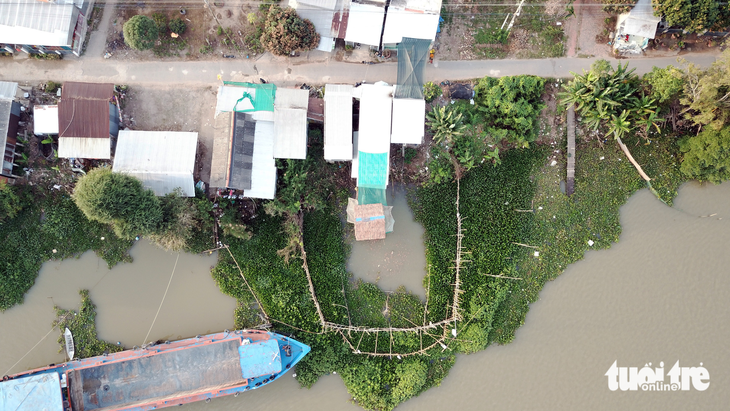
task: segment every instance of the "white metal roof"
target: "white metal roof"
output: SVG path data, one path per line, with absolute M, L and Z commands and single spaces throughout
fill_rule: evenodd
M 383 44 L 396 44 L 401 42 L 404 37 L 429 40 L 434 40 L 436 35 L 439 22 L 439 14 L 432 14 L 409 10 L 399 10 L 391 8 L 388 9 L 383 36 Z
M 334 15 L 334 2 L 331 9 L 322 8 L 300 3 L 296 6 L 292 6 L 292 3 L 297 3 L 293 0 L 289 3 L 291 7 L 296 9 L 298 15 L 303 19 L 308 19 L 314 24 L 316 32 L 320 34 L 320 36 L 331 36 L 331 28 Z
M 352 156 L 351 173 L 351 177 L 357 180 L 358 176 L 359 166 L 359 159 L 358 155 L 359 151 L 358 148 L 359 136 L 359 132 L 355 131 L 352 136 L 353 136 L 353 151 Z
M 298 12 L 300 7 L 305 6 L 315 7 L 327 10 L 334 10 L 337 2 L 337 0 L 290 0 L 288 4 L 290 7 L 295 8 Z
M 421 99 L 407 99 L 395 98 L 393 101 L 393 111 L 392 126 L 391 143 L 404 144 L 421 144 L 424 138 L 425 110 L 425 100 Z
M 72 1 L 60 0 L 55 3 L 35 0 L 14 0 L 0 3 L 0 43 L 54 46 L 71 46 L 79 10 Z
M 0 99 L 8 99 L 13 100 L 16 96 L 18 85 L 18 83 L 12 82 L 8 82 L 0 81 Z
M 307 113 L 309 98 L 309 91 L 300 89 L 277 88 L 274 104 L 274 158 L 305 159 L 307 151 Z
M 655 38 L 657 26 L 661 19 L 660 17 L 654 16 L 652 4 L 651 0 L 639 0 L 629 13 L 625 21 L 625 25 L 623 29 L 623 33 L 631 35 L 643 37 L 651 39 Z
M 274 149 L 274 123 L 266 121 L 256 121 L 253 153 L 252 170 L 251 190 L 244 190 L 244 196 L 249 198 L 274 199 L 276 194 L 277 170 L 273 155 Z
M 329 52 L 333 51 L 335 43 L 335 39 L 331 37 L 324 36 L 320 36 L 320 41 L 316 49 L 317 50 L 322 51 Z
M 374 154 L 389 152 L 390 146 L 393 86 L 367 84 L 359 87 L 362 91 L 360 106 L 359 125 L 359 151 Z
M 345 41 L 359 43 L 367 45 L 379 46 L 381 33 L 383 26 L 384 10 L 384 6 L 378 6 L 367 4 L 361 4 L 353 2 L 350 7 L 349 17 L 346 30 Z
M 0 409 L 5 410 L 29 410 L 60 411 L 64 411 L 61 383 L 58 372 L 50 372 L 49 373 L 20 377 L 6 381 L 0 381 Z
M 58 105 L 36 105 L 33 110 L 34 126 L 34 135 L 46 135 L 48 134 L 55 135 L 59 134 Z
M 255 100 L 256 94 L 256 89 L 236 86 L 224 86 L 219 87 L 217 96 L 216 111 L 215 116 L 222 112 L 227 112 L 234 111 L 234 107 L 240 111 L 253 109 L 253 103 L 247 98 L 239 102 L 238 101 L 247 91 Z
M 128 174 L 136 177 L 142 181 L 145 187 L 154 191 L 156 195 L 163 196 L 172 192 L 177 188 L 181 188 L 183 196 L 191 197 L 195 196 L 193 176 L 198 139 L 198 132 L 142 131 L 121 130 L 119 134 L 112 171 Z
M 111 159 L 110 138 L 94 138 L 72 137 L 60 137 L 59 141 L 58 158 L 74 158 L 97 159 Z
M 353 89 L 353 85 L 348 85 L 326 84 L 325 88 L 324 103 L 324 158 L 328 161 L 345 161 L 352 160 L 353 156 L 353 130 L 352 117 L 353 113 L 352 102 L 353 97 L 352 93 Z

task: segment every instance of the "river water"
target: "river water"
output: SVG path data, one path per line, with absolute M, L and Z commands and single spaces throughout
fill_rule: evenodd
M 443 384 L 398 407 L 401 411 L 458 409 L 463 410 L 505 409 L 522 410 L 612 410 L 680 409 L 725 410 L 730 402 L 730 353 L 728 349 L 730 308 L 730 184 L 702 187 L 691 182 L 681 189 L 674 208 L 665 207 L 645 189 L 633 196 L 621 210 L 622 237 L 610 250 L 587 252 L 585 259 L 569 267 L 557 280 L 547 284 L 510 345 L 493 347 L 468 357 L 462 355 Z M 53 302 L 65 308 L 73 308 L 80 301 L 76 291 L 81 287 L 91 288 L 91 296 L 98 306 L 100 338 L 130 345 L 139 344 L 147 333 L 172 270 L 177 255 L 163 253 L 144 243 L 132 248 L 135 263 L 108 270 L 93 254 L 87 253 L 79 260 L 47 263 L 25 303 L 0 315 L 0 372 L 7 369 L 50 329 Z M 150 338 L 175 338 L 231 327 L 234 301 L 219 294 L 207 271 L 215 257 L 181 256 L 166 300 Z M 300 389 L 291 376 L 243 396 L 216 399 L 211 402 L 186 405 L 189 410 L 355 410 L 339 377 L 332 374 L 321 379 L 311 390 Z M 710 373 L 710 387 L 705 391 L 651 392 L 610 392 L 605 374 L 615 360 L 619 366 L 641 367 L 650 362 L 653 368 L 663 360 L 666 374 L 676 361 L 687 367 L 703 365 Z M 55 331 L 16 367 L 13 372 L 62 360 L 57 352 Z
M 394 291 L 402 286 L 425 302 L 425 291 L 423 282 L 426 272 L 425 247 L 423 241 L 424 229 L 415 219 L 407 203 L 405 189 L 401 186 L 395 187 L 391 186 L 387 191 L 387 199 L 388 205 L 393 206 L 392 213 L 395 222 L 393 232 L 387 234 L 385 240 L 361 241 L 353 241 L 347 268 L 356 278 L 375 283 L 382 289 L 386 291 Z

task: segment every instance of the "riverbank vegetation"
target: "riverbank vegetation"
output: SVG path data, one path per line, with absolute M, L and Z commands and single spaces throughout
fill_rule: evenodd
M 321 128 L 310 128 L 308 160 L 279 161 L 279 185 L 275 201 L 255 202 L 216 198 L 215 206 L 205 198 L 155 197 L 139 183 L 105 169 L 95 169 L 80 179 L 73 196 L 47 191 L 43 201 L 32 202 L 32 191 L 13 191 L 1 198 L 7 209 L 0 232 L 18 249 L 32 242 L 17 271 L 7 271 L 9 299 L 0 293 L 0 301 L 6 309 L 21 300 L 41 265 L 28 265 L 33 252 L 46 258 L 71 256 L 90 248 L 109 257 L 110 264 L 124 259 L 132 236 L 145 233 L 163 247 L 198 252 L 211 248 L 216 223 L 219 259 L 211 274 L 222 292 L 239 300 L 235 315 L 236 328 L 266 327 L 293 336 L 313 349 L 298 365 L 297 380 L 309 388 L 324 374 L 340 373 L 354 402 L 367 409 L 388 410 L 438 384 L 447 376 L 459 353 L 468 354 L 512 341 L 543 286 L 592 249 L 609 248 L 621 235 L 619 208 L 650 179 L 653 192 L 670 206 L 679 186 L 689 178 L 718 182 L 728 177 L 726 86 L 730 83 L 722 74 L 729 64 L 727 56 L 711 68 L 661 69 L 641 79 L 623 65 L 615 68 L 602 61 L 566 84 L 557 106 L 553 92 L 561 82 L 525 76 L 476 80 L 474 103 L 464 101 L 432 109 L 427 117 L 431 140 L 423 150 L 432 155 L 422 164 L 429 177 L 410 176 L 423 183 L 409 189 L 409 204 L 425 230 L 427 273 L 424 279 L 425 303 L 404 289 L 386 293 L 374 284 L 354 280 L 346 268 L 352 227 L 344 223 L 344 207 L 354 190 L 348 167 L 323 161 Z M 579 119 L 575 155 L 575 193 L 568 197 L 563 190 L 568 158 L 565 127 L 545 131 L 541 124 L 547 118 L 566 119 L 564 108 L 575 104 Z M 18 256 L 6 254 L 3 262 Z M 94 332 L 82 327 L 80 333 Z
M 63 352 L 65 345 L 64 329 L 67 328 L 71 331 L 74 338 L 75 358 L 80 359 L 98 356 L 123 350 L 122 346 L 103 341 L 98 339 L 95 320 L 96 316 L 96 307 L 90 299 L 88 290 L 80 290 L 81 302 L 78 312 L 71 310 L 65 310 L 55 306 L 56 318 L 52 325 L 58 327 L 60 334 L 57 341 L 60 346 L 59 352 Z
M 110 268 L 122 261 L 132 262 L 127 250 L 133 245 L 131 241 L 117 237 L 108 225 L 87 219 L 66 192 L 40 186 L 19 185 L 5 187 L 11 192 L 14 206 L 0 225 L 0 237 L 4 239 L 3 245 L 0 249 L 0 260 L 2 264 L 0 287 L 0 311 L 6 310 L 17 304 L 22 303 L 24 295 L 33 285 L 43 262 L 50 260 L 59 260 L 71 257 L 77 257 L 88 250 L 92 250 L 105 260 Z

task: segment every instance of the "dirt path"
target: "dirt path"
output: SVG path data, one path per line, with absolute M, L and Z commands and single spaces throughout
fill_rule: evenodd
M 605 19 L 610 16 L 602 10 L 600 2 L 596 0 L 576 0 L 573 4 L 575 15 L 576 16 L 568 19 L 565 24 L 566 40 L 566 57 L 601 57 L 603 58 L 611 56 L 611 48 L 606 44 L 597 42 L 596 38 L 601 34 L 605 26 Z
M 103 57 L 107 39 L 111 19 L 115 13 L 117 2 L 119 0 L 106 0 L 103 6 L 103 12 L 100 24 L 99 24 L 98 29 L 90 33 L 91 37 L 84 56 L 90 59 L 100 59 Z

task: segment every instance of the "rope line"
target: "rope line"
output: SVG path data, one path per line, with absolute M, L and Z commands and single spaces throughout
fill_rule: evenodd
M 164 294 L 155 316 L 148 332 L 143 342 L 143 346 L 147 340 L 153 328 L 162 306 L 165 300 L 167 294 L 177 266 L 179 259 L 180 253 L 178 253 L 173 269 Z

